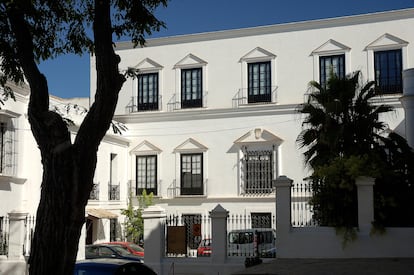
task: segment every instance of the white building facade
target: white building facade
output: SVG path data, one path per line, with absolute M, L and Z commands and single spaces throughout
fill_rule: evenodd
M 404 112 L 400 100 L 402 93 L 402 70 L 414 67 L 414 9 L 387 12 L 242 29 L 150 39 L 145 47 L 134 49 L 130 43 L 118 43 L 115 50 L 121 57 L 120 70 L 132 68 L 138 72 L 138 78 L 128 79 L 121 90 L 114 119 L 125 124 L 128 129 L 121 137 L 108 133 L 99 148 L 94 185 L 88 205 L 84 235 L 81 242 L 91 243 L 123 239 L 121 210 L 127 207 L 129 194 L 140 195 L 144 189 L 155 194 L 155 203 L 165 209 L 168 214 L 180 214 L 191 218 L 196 224 L 218 204 L 237 217 L 249 217 L 248 227 L 275 227 L 275 199 L 273 180 L 284 174 L 300 184 L 309 174 L 296 140 L 301 130 L 302 117 L 296 110 L 307 98 L 309 81 L 315 80 L 324 84 L 330 70 L 342 77 L 359 69 L 366 81 L 375 80 L 385 93 L 376 101 L 393 105 L 396 111 L 383 116 L 390 129 L 404 136 L 406 131 Z M 40 156 L 27 120 L 28 88 L 17 88 L 16 101 L 8 100 L 0 111 L 0 217 L 0 226 L 12 212 L 34 216 L 38 205 L 42 175 Z M 95 60 L 91 57 L 91 101 L 96 88 Z M 52 105 L 65 105 L 70 101 L 51 97 Z M 76 126 L 71 131 L 76 134 Z
M 275 202 L 272 181 L 282 174 L 300 184 L 309 173 L 304 164 L 302 152 L 295 141 L 301 130 L 302 117 L 297 111 L 298 106 L 306 101 L 309 91 L 308 84 L 311 79 L 325 84 L 331 70 L 341 77 L 358 70 L 362 72 L 363 82 L 375 80 L 385 94 L 377 102 L 390 104 L 397 108 L 395 112 L 383 116 L 391 130 L 405 136 L 404 113 L 399 100 L 402 94 L 402 71 L 414 66 L 414 33 L 410 30 L 414 23 L 414 9 L 387 12 L 242 29 L 152 39 L 148 39 L 145 47 L 133 48 L 131 43 L 116 43 L 116 53 L 121 56 L 120 70 L 134 69 L 139 74 L 135 79 L 129 78 L 120 92 L 115 119 L 127 125 L 128 131 L 122 135 L 130 141 L 127 176 L 131 184 L 133 194 L 138 195 L 145 189 L 154 193 L 156 198 L 155 202 L 170 214 L 181 214 L 198 217 L 207 214 L 219 203 L 233 214 L 246 215 L 252 218 L 251 227 L 265 227 L 272 226 L 275 213 Z M 94 96 L 96 77 L 93 56 L 91 62 L 91 100 Z

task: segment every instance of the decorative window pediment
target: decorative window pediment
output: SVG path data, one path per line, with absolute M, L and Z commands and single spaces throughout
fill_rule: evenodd
M 140 62 L 135 66 L 133 67 L 139 71 L 143 72 L 156 71 L 160 70 L 164 67 L 161 65 L 149 58 L 146 58 Z
M 386 33 L 374 41 L 367 45 L 366 50 L 386 49 L 390 49 L 401 48 L 409 44 L 408 43 L 408 42 L 404 40 L 390 34 Z
M 145 140 L 139 144 L 130 151 L 130 154 L 133 155 L 143 155 L 158 154 L 163 151 L 162 150 L 156 146 L 146 140 Z
M 242 57 L 241 56 L 240 62 L 244 62 L 242 61 L 248 62 L 252 62 L 267 61 L 275 58 L 277 56 L 276 55 L 260 47 L 256 47 L 256 48 L 250 51 Z
M 16 113 L 12 111 L 5 109 L 0 109 L 0 117 L 9 118 L 16 118 L 20 116 L 21 114 Z
M 349 51 L 351 48 L 343 44 L 332 39 L 331 39 L 326 42 L 314 50 L 311 55 L 330 55 L 334 54 L 343 53 Z
M 175 154 L 176 152 L 181 153 L 189 153 L 200 152 L 204 152 L 208 150 L 208 148 L 199 142 L 191 138 L 190 138 L 175 148 L 174 150 Z
M 233 143 L 237 144 L 242 145 L 248 144 L 263 143 L 268 143 L 280 145 L 283 141 L 283 140 L 274 134 L 264 129 L 258 128 L 257 128 L 248 132 L 239 138 Z
M 189 68 L 199 66 L 203 66 L 207 64 L 207 62 L 200 58 L 190 53 L 191 54 L 189 54 L 174 65 L 174 69 L 179 68 Z

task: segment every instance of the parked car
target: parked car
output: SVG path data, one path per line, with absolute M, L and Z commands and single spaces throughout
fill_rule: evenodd
M 144 248 L 134 243 L 130 242 L 109 242 L 104 244 L 110 244 L 119 245 L 123 247 L 129 251 L 131 253 L 138 256 L 143 257 L 144 257 Z
M 276 241 L 276 230 L 269 228 L 252 228 L 254 229 L 233 230 L 228 233 L 228 251 L 229 255 L 236 256 L 255 256 L 270 257 L 270 255 L 275 255 L 276 251 L 275 245 Z
M 76 262 L 73 275 L 120 275 L 124 274 L 131 275 L 157 275 L 157 273 L 149 267 L 142 263 L 134 261 L 130 261 L 122 259 L 90 259 Z
M 124 259 L 132 261 L 143 262 L 143 258 L 138 256 L 134 255 L 124 248 L 122 246 L 113 244 L 95 244 L 93 245 L 86 245 L 85 250 L 85 258 L 88 259 L 107 258 Z
M 211 256 L 211 239 L 203 239 L 200 243 L 197 249 L 197 255 L 198 257 Z

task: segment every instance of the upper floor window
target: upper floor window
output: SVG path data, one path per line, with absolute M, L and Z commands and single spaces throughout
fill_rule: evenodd
M 402 53 L 401 49 L 394 49 L 396 50 L 374 51 L 374 62 L 375 80 L 377 87 L 379 87 L 382 93 L 387 94 L 402 93 Z
M 248 103 L 271 102 L 271 61 L 265 62 L 248 63 Z
M 408 59 L 408 49 L 407 51 L 408 42 L 387 32 L 367 45 L 365 49 L 367 52 L 367 69 L 369 79 L 375 80 L 376 85 L 383 94 L 395 94 L 402 93 L 402 71 L 408 67 L 407 61 Z
M 177 63 L 174 66 L 176 77 L 176 85 L 175 90 L 177 91 L 168 101 L 167 106 L 168 110 L 174 111 L 175 110 L 189 108 L 199 108 L 207 106 L 208 83 L 207 78 L 207 62 L 200 58 L 190 53 L 183 58 Z
M 6 132 L 7 126 L 5 123 L 1 122 L 0 125 L 0 173 L 3 173 L 5 169 L 6 159 L 6 152 L 5 148 L 7 143 Z
M 203 96 L 202 89 L 203 86 L 202 81 L 202 68 L 192 68 L 188 69 L 181 69 L 181 108 L 185 108 L 202 107 L 202 100 Z
M 138 77 L 138 111 L 158 110 L 159 102 L 159 93 L 158 76 L 158 72 L 154 73 L 150 73 L 140 74 Z
M 108 199 L 111 200 L 119 200 L 120 198 L 120 186 L 118 176 L 118 159 L 117 154 L 111 153 L 110 156 L 110 163 L 109 176 L 110 180 L 108 186 Z
M 339 55 L 325 56 L 321 56 L 319 57 L 320 75 L 320 85 L 325 88 L 327 84 L 330 77 L 335 76 L 339 78 L 344 78 L 345 76 L 345 54 L 341 54 Z
M 203 182 L 203 153 L 193 153 L 191 154 L 181 154 L 181 195 L 203 195 L 203 189 L 204 191 Z
M 340 78 L 344 78 L 347 73 L 349 73 L 350 63 L 350 54 L 351 48 L 333 39 L 330 39 L 324 43 L 314 50 L 312 51 L 313 61 L 314 66 L 313 69 L 313 79 L 320 82 L 318 83 L 325 89 L 329 79 L 333 76 Z
M 15 121 L 14 117 L 9 116 L 8 111 L 4 110 L 4 115 L 0 114 L 0 174 L 10 176 L 14 176 L 16 172 L 16 154 L 15 149 L 16 144 L 15 125 L 16 119 Z
M 147 194 L 152 193 L 157 196 L 157 155 L 140 155 L 136 157 L 136 195 L 141 195 L 145 189 Z

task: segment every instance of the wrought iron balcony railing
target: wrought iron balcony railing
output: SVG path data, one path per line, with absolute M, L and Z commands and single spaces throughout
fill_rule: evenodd
M 93 187 L 90 193 L 89 199 L 92 200 L 99 200 L 99 183 L 95 183 L 94 182 Z

